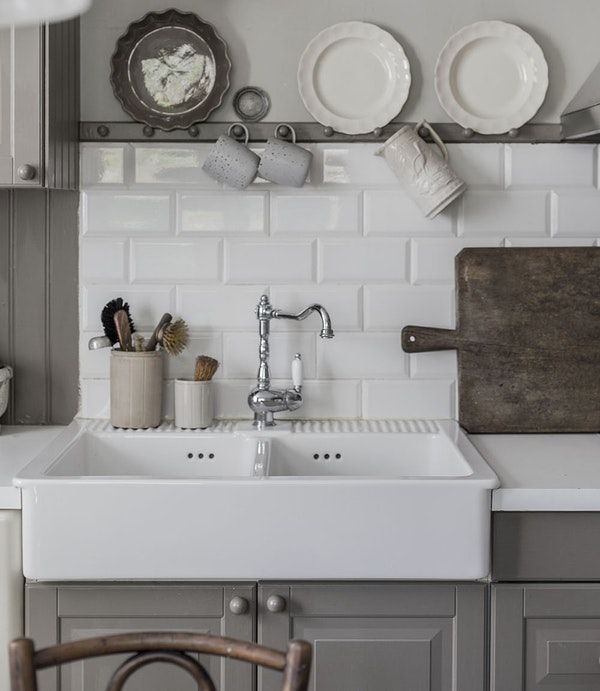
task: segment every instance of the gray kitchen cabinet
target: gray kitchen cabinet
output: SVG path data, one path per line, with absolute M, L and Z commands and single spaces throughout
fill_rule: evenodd
M 142 584 L 112 584 L 68 585 L 26 584 L 26 634 L 34 639 L 36 646 L 44 646 L 89 637 L 127 632 L 173 630 L 229 636 L 240 639 L 253 640 L 255 625 L 255 586 L 251 584 Z M 41 690 L 48 691 L 104 691 L 111 674 L 127 656 L 109 656 L 66 665 L 61 669 L 44 671 L 39 676 Z M 162 691 L 169 689 L 180 691 L 195 691 L 193 680 L 181 669 L 166 664 L 153 664 L 136 674 L 127 683 L 127 691 Z M 252 665 L 213 657 L 200 658 L 220 691 L 253 691 L 255 674 Z M 246 612 L 236 614 L 231 611 L 230 604 L 233 597 L 244 598 L 247 604 Z
M 600 687 L 600 584 L 549 584 L 500 584 L 492 586 L 491 613 L 491 691 L 541 691 L 550 688 L 554 691 L 597 691 Z
M 79 116 L 79 20 L 75 20 L 44 26 L 8 27 L 0 28 L 0 186 L 31 187 L 46 187 L 60 189 L 76 189 L 78 184 L 78 155 L 77 132 Z
M 486 646 L 485 624 L 486 612 L 486 587 L 481 584 L 405 584 L 384 582 L 350 584 L 272 583 L 258 585 L 258 643 L 283 650 L 289 638 L 301 638 L 313 643 L 314 652 L 309 691 L 391 691 L 397 689 L 416 691 L 481 691 L 485 688 Z M 277 675 L 270 671 L 258 669 L 258 691 L 275 691 L 279 689 Z

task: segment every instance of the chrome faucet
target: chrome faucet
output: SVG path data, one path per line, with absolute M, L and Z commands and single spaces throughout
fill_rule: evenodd
M 279 412 L 297 410 L 302 404 L 302 366 L 301 355 L 297 352 L 292 363 L 292 379 L 293 387 L 285 390 L 271 390 L 269 362 L 269 343 L 270 323 L 271 319 L 288 319 L 298 321 L 305 320 L 312 312 L 317 312 L 321 318 L 322 326 L 320 333 L 321 338 L 334 338 L 330 317 L 326 309 L 318 304 L 314 304 L 295 315 L 273 308 L 267 295 L 262 295 L 256 309 L 256 313 L 259 324 L 259 366 L 257 380 L 257 385 L 250 393 L 248 397 L 248 405 L 254 413 L 254 426 L 260 429 L 275 425 L 274 413 Z

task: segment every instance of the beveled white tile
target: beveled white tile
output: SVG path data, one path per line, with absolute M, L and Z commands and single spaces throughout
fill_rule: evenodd
M 308 282 L 313 281 L 313 263 L 314 247 L 311 241 L 296 242 L 252 241 L 246 241 L 227 240 L 225 244 L 225 279 L 226 283 L 253 284 L 265 279 L 270 283 L 285 283 Z
M 594 237 L 582 238 L 578 238 L 566 236 L 564 237 L 527 238 L 506 238 L 503 244 L 507 247 L 558 247 L 581 246 L 593 246 L 595 241 Z
M 502 187 L 504 176 L 504 144 L 448 144 L 449 164 L 459 177 L 465 181 L 469 187 Z
M 548 193 L 540 191 L 477 191 L 467 190 L 462 199 L 462 213 L 459 217 L 458 229 L 460 234 L 466 236 L 532 236 L 549 234 L 549 217 L 550 199 Z
M 591 189 L 594 184 L 594 170 L 595 144 L 566 144 L 562 143 L 541 145 L 523 144 L 510 145 L 507 158 L 510 168 L 510 172 L 507 176 L 507 185 L 511 187 L 587 187 Z
M 397 179 L 383 158 L 374 154 L 380 148 L 380 144 L 361 143 L 341 144 L 330 144 L 324 143 L 317 145 L 317 155 L 320 159 L 321 171 L 320 181 L 326 185 L 355 185 L 359 186 L 394 185 L 399 184 Z
M 272 329 L 270 336 L 270 366 L 272 378 L 291 379 L 291 364 L 295 354 L 302 354 L 304 378 L 314 378 L 316 374 L 315 357 L 315 334 L 307 333 L 290 333 L 280 332 L 278 328 L 282 321 L 275 320 L 271 322 Z M 223 360 L 225 376 L 229 379 L 254 377 L 258 369 L 258 331 L 247 333 L 224 333 L 223 338 Z M 289 380 L 286 386 L 291 385 Z
M 178 232 L 182 234 L 191 233 L 246 234 L 252 233 L 257 234 L 264 233 L 266 229 L 267 197 L 265 193 L 245 191 L 241 193 L 231 192 L 195 193 L 190 192 L 182 193 L 177 196 L 177 224 Z
M 80 180 L 82 188 L 99 185 L 122 185 L 125 181 L 125 153 L 130 145 L 119 143 L 99 145 L 95 144 L 81 143 L 80 148 Z
M 150 184 L 168 186 L 193 185 L 200 188 L 216 189 L 221 186 L 202 170 L 202 166 L 212 145 L 208 143 L 197 143 L 192 145 L 182 144 L 153 144 L 149 146 L 141 144 L 133 144 L 134 162 L 134 181 L 138 184 Z
M 200 283 L 219 280 L 221 273 L 221 256 L 220 241 L 215 239 L 195 241 L 180 240 L 174 241 L 144 240 L 133 240 L 131 244 L 131 280 L 135 282 L 167 282 L 174 283 L 195 282 Z
M 118 240 L 111 238 L 101 238 L 83 237 L 80 241 L 80 280 L 84 282 L 108 282 L 121 283 L 127 280 L 127 240 Z
M 340 332 L 332 339 L 317 339 L 317 373 L 319 378 L 327 379 L 350 378 L 403 378 L 408 376 L 408 356 L 402 351 L 400 333 L 346 333 Z
M 407 279 L 407 250 L 408 241 L 404 239 L 371 239 L 322 240 L 319 244 L 319 281 L 342 281 L 365 282 L 392 281 L 401 282 Z
M 191 329 L 206 332 L 231 329 L 248 331 L 257 329 L 255 310 L 265 286 L 242 287 L 238 286 L 213 286 L 209 287 L 181 286 L 176 289 L 176 299 L 177 311 L 186 319 Z
M 367 418 L 384 419 L 388 418 L 413 419 L 443 419 L 454 418 L 455 414 L 454 395 L 455 384 L 453 380 L 433 379 L 413 379 L 409 380 L 385 381 L 364 381 L 363 386 L 363 415 Z
M 423 325 L 450 328 L 454 328 L 454 290 L 449 286 L 384 286 L 370 285 L 364 287 L 364 321 L 366 330 L 397 331 L 408 325 Z
M 171 199 L 169 194 L 160 193 L 128 192 L 112 192 L 104 191 L 89 191 L 82 193 L 81 218 L 82 233 L 100 235 L 117 233 L 124 235 L 131 233 L 158 233 L 167 234 L 171 232 L 170 204 Z
M 457 352 L 453 350 L 449 351 L 429 352 L 410 354 L 410 374 L 412 378 L 428 378 L 432 379 L 437 378 L 456 379 L 458 375 L 457 370 Z
M 110 358 L 111 348 L 106 348 L 90 351 L 88 347 L 88 343 L 91 338 L 104 335 L 101 325 L 97 331 L 81 331 L 79 338 L 79 359 L 80 377 L 83 379 L 89 379 L 108 378 L 110 375 Z
M 309 192 L 285 193 L 271 192 L 271 218 L 270 225 L 272 234 L 302 234 L 319 235 L 323 233 L 340 234 L 356 234 L 359 230 L 359 218 L 360 198 L 358 192 L 346 193 L 336 193 Z
M 80 416 L 84 418 L 108 418 L 110 414 L 110 385 L 108 379 L 81 379 L 80 384 Z
M 303 404 L 301 408 L 293 412 L 283 413 L 277 416 L 281 419 L 312 419 L 335 418 L 356 418 L 361 416 L 361 381 L 343 380 L 305 380 L 303 386 Z M 290 382 L 282 381 L 274 381 L 274 387 L 285 387 Z
M 362 325 L 362 300 L 361 287 L 356 285 L 338 285 L 332 286 L 324 285 L 284 286 L 272 286 L 270 290 L 271 301 L 274 306 L 287 312 L 298 313 L 313 303 L 322 304 L 330 315 L 335 332 L 346 330 L 354 331 L 360 329 Z M 319 328 L 320 321 L 317 315 L 312 315 L 303 321 L 279 320 L 277 324 L 277 329 L 290 331 L 303 330 L 312 331 Z
M 413 284 L 455 284 L 455 257 L 466 247 L 500 247 L 503 241 L 499 238 L 494 239 L 486 238 L 472 238 L 466 239 L 426 238 L 414 238 L 411 243 L 411 276 Z
M 398 185 L 398 189 L 388 190 L 368 190 L 364 192 L 364 234 L 369 235 L 413 235 L 450 236 L 454 235 L 455 221 L 455 203 L 448 207 L 433 219 L 427 219 L 413 200 L 404 193 Z
M 180 378 L 187 379 L 193 379 L 194 374 L 196 357 L 200 355 L 206 355 L 218 360 L 220 365 L 215 375 L 216 380 L 223 378 L 223 359 L 222 338 L 220 333 L 209 333 L 207 334 L 192 334 L 190 336 L 187 348 L 178 356 L 170 356 L 165 358 L 165 378 L 170 379 Z
M 224 379 L 215 382 L 213 387 L 215 411 L 215 417 L 218 419 L 248 419 L 252 417 L 252 412 L 248 406 L 247 401 L 248 395 L 252 389 L 256 384 L 256 380 L 249 379 L 245 380 L 238 380 Z
M 585 193 L 567 192 L 557 192 L 556 197 L 556 236 L 583 236 L 598 237 L 600 226 L 598 219 L 600 218 L 600 192 Z
M 123 286 L 115 287 L 104 285 L 83 286 L 82 293 L 82 328 L 87 331 L 93 331 L 98 334 L 102 333 L 100 315 L 105 304 L 116 297 L 122 297 L 124 301 L 129 303 L 133 322 L 138 330 L 153 330 L 160 317 L 166 312 L 172 313 L 174 308 L 174 289 L 170 286 Z

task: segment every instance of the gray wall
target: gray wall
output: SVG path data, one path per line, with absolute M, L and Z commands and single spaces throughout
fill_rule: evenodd
M 14 366 L 15 376 L 8 412 L 1 421 L 7 424 L 61 424 L 69 422 L 76 413 L 78 398 L 78 317 L 77 292 L 78 240 L 77 233 L 79 193 L 75 191 L 21 190 L 1 189 L 0 194 L 0 362 Z
M 232 119 L 231 96 L 239 86 L 253 84 L 267 88 L 272 98 L 271 120 L 306 120 L 307 116 L 296 91 L 296 72 L 299 56 L 307 43 L 319 30 L 333 23 L 352 19 L 371 21 L 392 32 L 402 42 L 411 63 L 413 82 L 410 98 L 402 113 L 402 120 L 415 120 L 423 116 L 433 121 L 448 121 L 437 100 L 433 86 L 433 72 L 438 53 L 450 35 L 466 24 L 483 19 L 500 19 L 518 24 L 531 33 L 540 44 L 549 62 L 551 84 L 547 99 L 535 120 L 542 122 L 557 122 L 560 113 L 600 58 L 597 39 L 600 22 L 600 4 L 595 0 L 574 0 L 568 3 L 552 0 L 322 0 L 206 0 L 178 0 L 174 5 L 183 10 L 193 11 L 214 25 L 228 43 L 234 67 L 232 87 L 224 107 L 212 117 L 217 120 Z M 130 23 L 149 11 L 164 9 L 172 4 L 156 0 L 95 0 L 93 7 L 82 19 L 81 83 L 83 120 L 128 120 L 113 96 L 109 83 L 109 61 L 116 41 Z

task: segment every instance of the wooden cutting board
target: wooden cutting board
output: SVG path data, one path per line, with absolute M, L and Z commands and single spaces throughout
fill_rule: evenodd
M 600 248 L 471 248 L 463 250 L 456 258 L 457 325 L 455 330 L 409 326 L 402 330 L 402 347 L 408 353 L 454 349 L 458 352 L 459 422 L 470 433 L 523 433 L 600 432 Z

